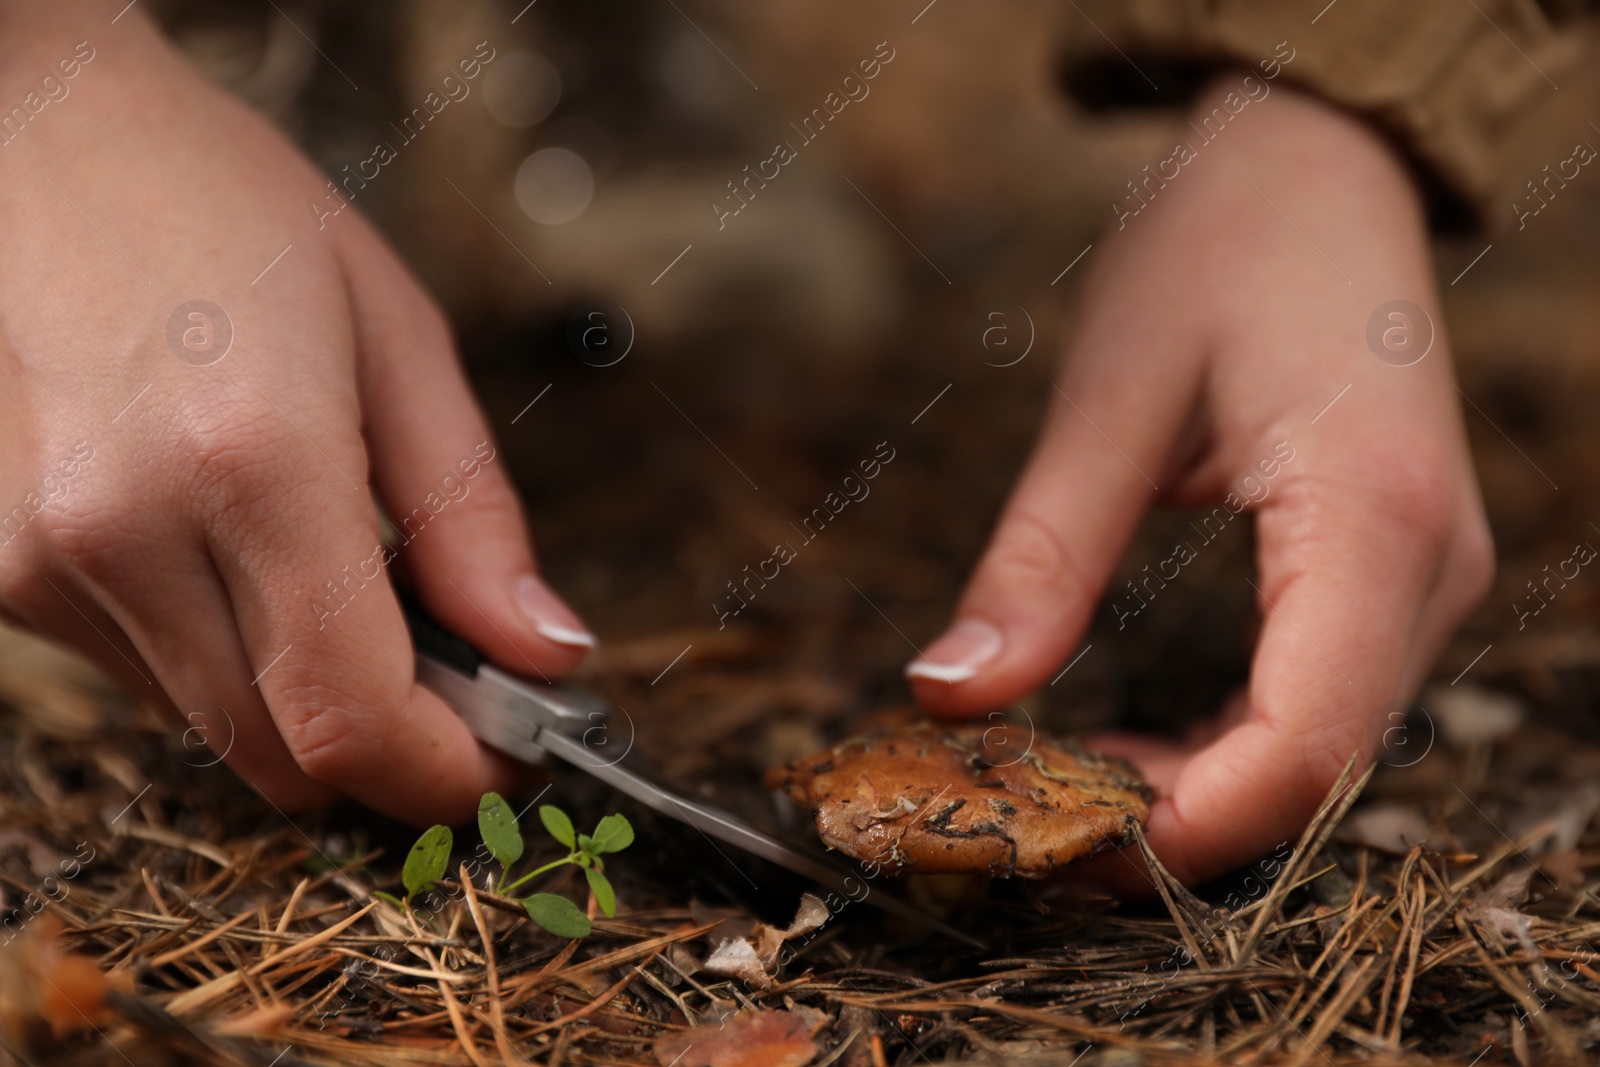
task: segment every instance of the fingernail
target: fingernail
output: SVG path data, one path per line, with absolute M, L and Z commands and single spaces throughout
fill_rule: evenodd
M 958 622 L 906 668 L 905 673 L 909 678 L 924 678 L 951 684 L 973 679 L 981 668 L 999 653 L 1003 645 L 1002 635 L 994 625 L 982 620 L 969 618 Z
M 524 575 L 515 581 L 512 592 L 516 605 L 534 624 L 536 632 L 556 644 L 593 650 L 597 644 L 596 638 L 583 625 L 577 617 L 547 585 L 534 575 Z

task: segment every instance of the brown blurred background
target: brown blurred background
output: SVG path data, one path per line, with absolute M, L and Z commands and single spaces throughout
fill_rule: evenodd
M 906 699 L 899 667 L 940 628 L 1032 441 L 1089 247 L 1128 175 L 1164 153 L 1195 72 L 1163 71 L 1167 93 L 1121 100 L 1110 67 L 1098 79 L 1069 73 L 1064 58 L 1094 44 L 1095 29 L 1071 7 L 1023 0 L 985 4 L 812 2 L 424 0 L 303 5 L 189 1 L 156 8 L 177 42 L 204 70 L 275 117 L 331 176 L 367 157 L 455 66 L 487 40 L 496 58 L 357 198 L 451 312 L 472 374 L 520 479 L 546 570 L 601 634 L 605 651 L 590 668 L 655 723 L 694 710 L 698 742 L 678 762 L 688 772 L 736 746 L 762 765 L 870 710 Z M 1451 282 L 1491 239 L 1468 231 L 1437 238 L 1437 262 L 1474 445 L 1503 562 L 1498 587 L 1438 668 L 1447 681 L 1492 643 L 1471 676 L 1523 689 L 1547 710 L 1588 731 L 1600 648 L 1592 577 L 1580 578 L 1530 630 L 1516 633 L 1511 605 L 1529 578 L 1600 532 L 1590 525 L 1600 449 L 1597 273 L 1600 197 L 1581 181 L 1563 194 L 1561 222 L 1506 236 L 1454 286 Z M 1209 710 L 1244 677 L 1252 619 L 1245 529 L 1202 558 L 1130 637 L 1098 621 L 1093 654 L 1028 707 L 1063 726 L 1167 723 Z M 850 507 L 735 621 L 719 632 L 712 604 L 883 440 L 897 451 L 865 502 Z M 720 229 L 713 203 L 757 164 L 882 44 L 894 54 L 869 87 Z M 1147 560 L 1183 516 L 1153 516 L 1129 559 Z M 653 688 L 648 682 L 689 644 L 679 675 Z

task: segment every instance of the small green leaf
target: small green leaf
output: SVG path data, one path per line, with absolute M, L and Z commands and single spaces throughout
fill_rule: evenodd
M 615 916 L 616 906 L 615 893 L 607 878 L 599 872 L 591 868 L 586 868 L 584 872 L 590 887 L 593 892 L 600 907 L 606 916 L 611 917 Z
M 537 924 L 557 936 L 573 939 L 588 936 L 593 928 L 583 912 L 567 898 L 555 894 L 539 893 L 526 898 L 522 902 L 530 918 Z
M 574 826 L 564 811 L 552 805 L 540 806 L 539 813 L 541 821 L 553 838 L 569 848 L 574 848 Z
M 594 855 L 622 851 L 634 842 L 634 831 L 626 817 L 621 814 L 613 814 L 603 818 L 597 825 L 591 847 L 584 849 Z
M 371 895 L 403 911 L 403 902 L 391 894 L 380 890 L 373 890 Z
M 488 792 L 481 798 L 478 813 L 478 826 L 483 840 L 493 857 L 505 868 L 509 869 L 523 854 L 524 845 L 515 816 L 505 801 L 498 793 Z
M 594 855 L 592 840 L 590 836 L 586 834 L 577 834 L 577 848 L 580 852 L 591 855 Z
M 408 899 L 418 893 L 432 888 L 435 882 L 444 875 L 453 843 L 453 834 L 447 826 L 435 825 L 424 832 L 411 849 L 404 864 L 402 875 Z

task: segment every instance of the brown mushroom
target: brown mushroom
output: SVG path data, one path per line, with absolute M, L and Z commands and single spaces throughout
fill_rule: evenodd
M 1110 847 L 1131 843 L 1134 827 L 1147 821 L 1152 791 L 1126 761 L 1091 754 L 1072 741 L 1043 738 L 1026 729 L 1002 725 L 945 728 L 925 724 L 847 741 L 767 774 L 767 787 L 784 789 L 795 802 L 811 809 L 824 844 L 890 874 L 978 872 L 1000 877 L 1039 877 Z

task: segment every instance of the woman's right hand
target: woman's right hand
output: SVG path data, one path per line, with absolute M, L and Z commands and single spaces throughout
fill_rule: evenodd
M 441 700 L 414 682 L 412 647 L 384 565 L 374 487 L 411 540 L 398 550 L 430 611 L 502 664 L 523 674 L 554 676 L 572 668 L 594 642 L 572 611 L 539 579 L 515 492 L 457 363 L 448 326 L 427 294 L 353 207 L 342 210 L 313 166 L 268 123 L 187 68 L 136 9 L 85 0 L 40 5 L 0 0 L 0 103 L 7 118 L 0 158 L 0 428 L 0 606 L 6 615 L 76 646 L 110 670 L 136 696 L 166 703 L 257 789 L 282 807 L 305 807 L 341 793 L 413 822 L 461 819 L 513 770 L 476 740 Z

